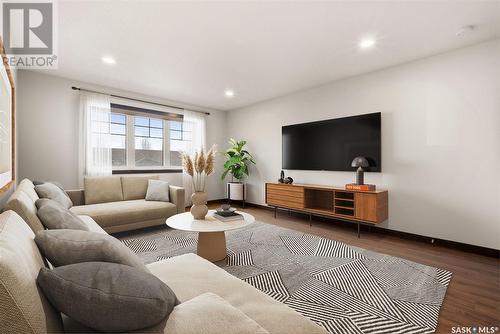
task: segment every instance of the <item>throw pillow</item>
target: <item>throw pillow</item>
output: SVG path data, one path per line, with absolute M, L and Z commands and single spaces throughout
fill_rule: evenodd
M 40 220 L 45 227 L 49 229 L 66 229 L 83 230 L 87 231 L 89 230 L 85 223 L 81 220 L 73 213 L 67 209 L 63 207 L 58 203 L 56 201 L 40 199 L 35 202 L 35 205 L 40 208 L 37 211 L 37 215 Z
M 35 204 L 36 208 L 39 209 L 46 204 L 50 203 L 51 202 L 53 201 L 47 198 L 42 198 L 37 200 L 36 199 Z
M 108 262 L 126 265 L 148 272 L 149 271 L 137 255 L 121 242 L 117 239 L 109 235 L 95 232 L 77 230 L 60 229 L 56 230 L 43 230 L 36 233 L 35 240 L 36 244 L 51 264 L 57 267 L 82 262 Z
M 157 180 L 150 179 L 149 181 L 148 179 L 148 187 L 145 200 L 149 201 L 160 201 L 169 202 L 169 183 L 165 181 Z
M 141 329 L 152 326 L 158 323 L 168 315 L 178 303 L 176 296 L 168 286 L 159 279 L 153 275 L 126 265 L 102 262 L 87 262 L 58 267 L 52 270 L 41 268 L 36 281 L 46 297 L 56 309 L 84 325 L 99 331 L 126 332 Z
M 47 198 L 56 201 L 64 207 L 68 209 L 72 207 L 72 202 L 71 200 L 64 190 L 63 190 L 58 186 L 54 184 L 49 182 L 45 182 L 45 183 L 35 186 L 35 190 L 37 194 L 40 198 Z

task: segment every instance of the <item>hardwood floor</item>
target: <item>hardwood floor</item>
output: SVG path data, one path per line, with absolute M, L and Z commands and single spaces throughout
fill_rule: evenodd
M 468 327 L 477 326 L 500 327 L 500 262 L 498 258 L 489 257 L 433 245 L 418 241 L 404 239 L 394 236 L 373 232 L 363 232 L 358 240 L 354 224 L 350 227 L 337 224 L 333 221 L 322 221 L 313 219 L 312 226 L 309 226 L 309 222 L 306 216 L 294 213 L 290 215 L 285 211 L 279 211 L 276 220 L 273 216 L 273 212 L 265 209 L 252 207 L 244 209 L 260 221 L 323 237 L 334 239 L 344 243 L 378 252 L 399 257 L 430 266 L 442 268 L 453 272 L 453 277 L 447 291 L 440 315 L 438 327 L 436 333 L 452 333 L 452 327 Z M 496 329 L 495 333 L 500 333 L 500 329 Z

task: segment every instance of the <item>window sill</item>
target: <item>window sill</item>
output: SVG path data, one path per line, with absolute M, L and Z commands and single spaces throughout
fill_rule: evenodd
M 114 175 L 127 174 L 157 174 L 178 173 L 182 173 L 182 169 L 178 168 L 147 168 L 143 169 L 116 169 L 112 171 L 113 176 Z

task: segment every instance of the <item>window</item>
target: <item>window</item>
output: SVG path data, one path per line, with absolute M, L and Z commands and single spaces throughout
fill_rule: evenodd
M 110 120 L 95 120 L 95 131 L 105 131 L 111 135 L 112 158 L 113 170 L 138 169 L 152 167 L 158 168 L 171 167 L 175 167 L 180 168 L 181 164 L 180 152 L 186 150 L 188 142 L 191 142 L 191 125 L 180 120 L 165 120 L 165 119 L 147 115 L 141 116 L 131 113 L 125 113 L 122 109 L 112 107 L 112 111 Z
M 164 150 L 163 131 L 163 126 L 164 120 L 158 119 L 134 116 L 135 149 L 135 166 L 163 166 L 164 164 L 163 154 Z
M 127 166 L 126 153 L 127 149 L 126 144 L 126 115 L 122 114 L 113 113 L 111 114 L 110 129 L 111 138 L 112 156 L 112 166 Z
M 176 166 L 181 166 L 182 163 L 180 153 L 187 150 L 187 145 L 192 139 L 192 125 L 189 123 L 178 121 L 169 121 L 170 145 L 170 159 L 171 165 Z

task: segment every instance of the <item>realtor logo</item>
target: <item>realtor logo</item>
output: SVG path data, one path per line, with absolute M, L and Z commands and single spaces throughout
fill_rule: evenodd
M 57 57 L 55 54 L 55 31 L 54 26 L 55 18 L 54 3 L 50 1 L 36 2 L 18 2 L 2 2 L 2 38 L 10 67 L 27 68 L 55 68 Z
M 53 3 L 3 3 L 3 26 L 4 46 L 7 54 L 52 54 L 53 50 Z

